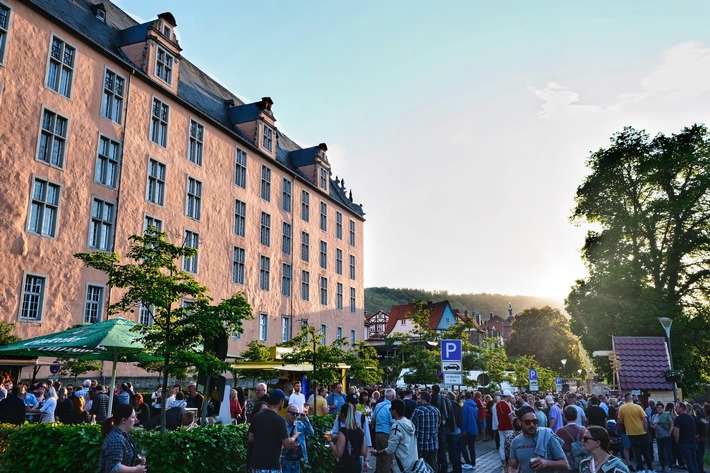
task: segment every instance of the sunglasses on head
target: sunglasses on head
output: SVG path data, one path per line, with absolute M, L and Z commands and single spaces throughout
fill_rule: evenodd
M 537 419 L 532 419 L 528 420 L 522 420 L 522 423 L 525 425 L 537 425 L 539 424 L 539 420 Z

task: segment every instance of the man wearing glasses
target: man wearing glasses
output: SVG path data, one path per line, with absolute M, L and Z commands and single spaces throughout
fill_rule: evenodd
M 289 437 L 294 437 L 294 433 L 299 446 L 292 448 L 284 448 L 282 451 L 282 473 L 300 473 L 300 461 L 308 462 L 308 457 L 306 447 L 306 441 L 305 437 L 314 435 L 314 430 L 307 416 L 299 411 L 298 406 L 289 403 L 286 413 L 287 430 Z
M 508 473 L 515 473 L 519 471 L 523 473 L 550 473 L 556 471 L 569 469 L 567 460 L 561 446 L 549 428 L 538 428 L 538 421 L 533 408 L 525 406 L 517 410 L 517 416 L 520 420 L 522 425 L 522 434 L 514 438 L 510 447 L 510 459 L 508 463 Z

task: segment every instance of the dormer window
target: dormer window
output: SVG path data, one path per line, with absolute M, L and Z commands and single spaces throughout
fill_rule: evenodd
M 262 147 L 268 151 L 272 151 L 273 141 L 273 129 L 268 126 L 264 124 L 263 126 L 262 141 Z
M 172 74 L 174 61 L 174 57 L 168 52 L 164 49 L 158 46 L 155 71 L 155 75 L 165 82 L 170 85 L 172 84 Z
M 102 22 L 105 23 L 106 21 L 106 14 L 105 10 L 101 9 L 97 9 L 96 14 L 96 18 Z
M 170 40 L 171 38 L 171 33 L 172 31 L 170 27 L 166 25 L 163 25 L 163 30 L 162 32 L 165 37 Z
M 328 171 L 325 167 L 320 167 L 319 170 L 319 187 L 327 191 L 328 189 Z

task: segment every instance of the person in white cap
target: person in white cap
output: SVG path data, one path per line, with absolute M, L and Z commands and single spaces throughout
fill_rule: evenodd
M 498 433 L 500 441 L 499 453 L 503 469 L 506 464 L 506 459 L 504 446 L 506 438 L 513 434 L 514 430 L 512 423 L 514 415 L 513 409 L 510 401 L 512 394 L 509 390 L 504 390 L 502 394 L 501 399 L 495 406 L 498 425 Z

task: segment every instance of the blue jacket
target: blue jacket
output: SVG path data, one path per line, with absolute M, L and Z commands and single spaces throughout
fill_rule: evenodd
M 314 435 L 314 430 L 308 417 L 304 416 L 298 420 L 295 420 L 293 426 L 287 422 L 287 431 L 290 437 L 292 436 L 294 430 L 301 433 L 297 438 L 297 442 L 301 445 L 303 455 L 303 459 L 306 463 L 308 459 L 306 444 L 306 437 Z M 285 457 L 287 449 L 283 448 L 282 451 L 282 456 Z
M 462 411 L 463 415 L 462 426 L 462 431 L 467 433 L 469 435 L 478 435 L 478 427 L 477 423 L 478 413 L 478 407 L 473 399 L 467 399 L 464 404 Z

